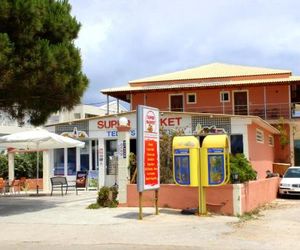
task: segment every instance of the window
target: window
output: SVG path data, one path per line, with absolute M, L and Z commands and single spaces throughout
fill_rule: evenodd
M 234 155 L 238 153 L 244 153 L 243 148 L 243 135 L 241 134 L 232 134 L 231 136 L 230 134 L 231 153 Z
M 55 176 L 60 175 L 64 175 L 64 149 L 62 148 L 60 149 L 54 149 L 54 174 Z
M 68 148 L 67 151 L 67 174 L 70 175 L 76 175 L 76 148 Z
M 170 95 L 170 107 L 171 111 L 175 111 L 176 113 L 176 111 L 181 112 L 183 111 L 183 95 L 181 94 L 176 95 L 178 94 L 174 95 Z
M 223 91 L 221 92 L 220 93 L 220 102 L 229 102 L 230 100 L 230 98 L 229 91 Z
M 274 146 L 274 137 L 271 135 L 270 134 L 268 138 L 269 146 Z
M 258 129 L 256 129 L 256 141 L 260 143 L 264 143 L 264 134 L 262 130 Z
M 191 94 L 187 94 L 187 103 L 190 104 L 196 104 L 196 94 L 194 93 L 189 93 Z
M 82 148 L 80 148 L 80 170 L 83 171 L 88 171 L 89 169 L 89 153 L 90 141 L 85 141 L 85 146 Z
M 116 175 L 118 170 L 117 168 L 118 166 L 117 146 L 117 140 L 107 140 L 106 143 L 106 161 L 107 169 L 106 174 L 109 175 Z

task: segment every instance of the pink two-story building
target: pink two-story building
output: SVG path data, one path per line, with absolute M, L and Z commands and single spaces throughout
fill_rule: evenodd
M 274 126 L 281 126 L 281 134 L 274 137 L 274 162 L 285 162 L 300 165 L 300 126 L 298 120 L 300 117 L 300 76 L 293 76 L 291 70 L 283 70 L 215 63 L 194 68 L 166 74 L 130 81 L 126 86 L 104 89 L 100 92 L 107 95 L 130 103 L 132 111 L 140 104 L 156 107 L 162 111 L 191 112 L 199 113 L 258 116 Z M 256 155 L 262 158 L 268 157 L 256 146 Z M 249 133 L 257 133 L 256 129 L 250 127 Z

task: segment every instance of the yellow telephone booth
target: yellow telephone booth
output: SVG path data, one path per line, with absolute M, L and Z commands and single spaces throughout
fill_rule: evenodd
M 174 179 L 176 184 L 190 186 L 198 186 L 199 184 L 198 180 L 199 172 L 199 141 L 196 137 L 192 136 L 178 136 L 173 138 L 173 146 L 172 144 L 173 152 L 173 173 Z
M 229 156 L 228 139 L 227 135 L 223 134 L 221 135 L 207 135 L 204 139 L 200 150 L 201 166 L 201 186 L 217 186 L 222 185 L 227 183 L 230 177 Z

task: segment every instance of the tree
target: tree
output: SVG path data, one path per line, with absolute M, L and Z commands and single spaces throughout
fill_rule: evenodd
M 42 125 L 51 114 L 64 108 L 71 109 L 74 105 L 78 104 L 88 84 L 88 78 L 82 73 L 81 66 L 81 59 L 79 50 L 74 46 L 74 39 L 76 39 L 81 25 L 77 21 L 70 13 L 71 7 L 67 0 L 60 1 L 52 0 L 0 0 L 0 109 L 7 112 L 12 118 L 17 119 L 20 123 L 24 122 L 25 117 L 29 117 L 29 122 L 34 125 Z
M 34 152 L 30 153 L 23 153 L 15 154 L 14 162 L 15 170 L 15 177 L 19 179 L 19 178 L 23 177 L 32 178 L 36 178 L 36 176 L 37 152 Z M 6 179 L 8 178 L 8 158 L 6 154 L 0 153 L 0 177 L 2 177 Z M 41 177 L 43 176 L 42 169 L 42 161 L 43 160 L 39 161 L 39 176 Z M 43 157 L 41 152 L 39 152 L 40 156 L 40 160 Z
M 173 174 L 173 158 L 172 145 L 173 139 L 175 136 L 179 136 L 184 134 L 184 132 L 179 129 L 180 130 L 169 130 L 161 129 L 160 132 L 160 182 L 165 184 L 174 183 Z

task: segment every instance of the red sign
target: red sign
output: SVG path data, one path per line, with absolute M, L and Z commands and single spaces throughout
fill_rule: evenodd
M 145 181 L 145 185 L 156 185 L 159 183 L 158 180 L 158 163 L 157 158 L 158 160 L 157 149 L 157 142 L 154 140 L 149 139 L 151 140 L 145 140 L 144 151 L 144 161 Z
M 180 117 L 165 117 L 160 119 L 160 126 L 174 127 L 175 126 L 181 126 L 182 120 L 184 118 Z M 97 127 L 100 129 L 113 129 L 119 126 L 119 121 L 116 119 L 112 119 L 110 120 L 99 120 L 97 123 Z M 151 125 L 154 121 L 154 114 L 151 110 L 150 112 L 148 112 L 146 119 L 147 124 L 150 125 L 149 127 L 151 130 Z M 128 124 L 130 127 L 130 120 L 128 120 Z
M 158 189 L 160 185 L 159 154 L 159 127 L 160 123 L 159 116 L 159 110 L 155 108 L 144 106 L 139 105 L 137 112 L 137 171 L 137 186 L 138 192 L 142 192 L 146 190 L 153 190 Z

